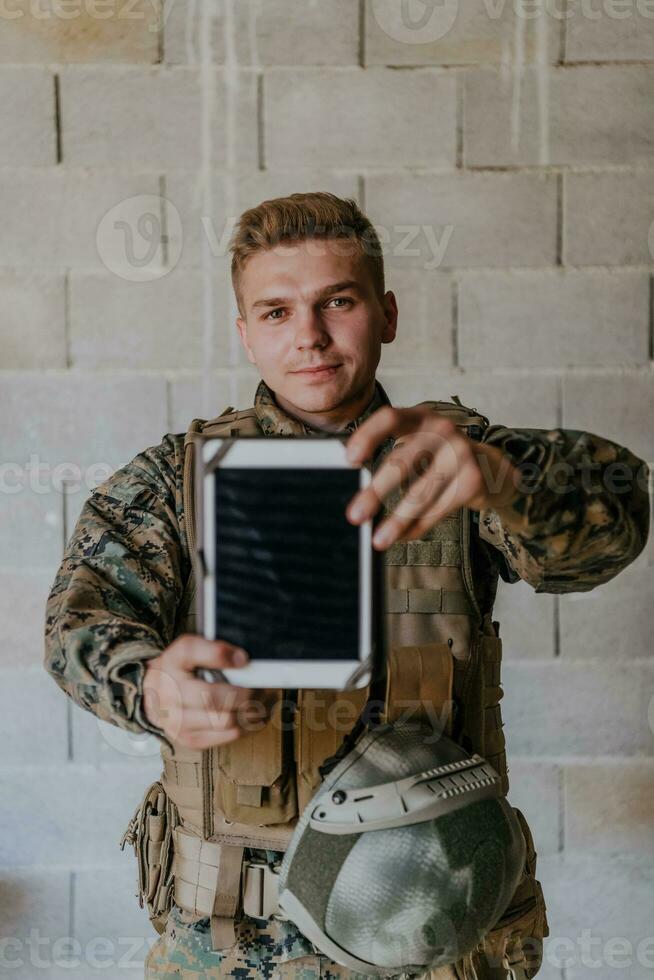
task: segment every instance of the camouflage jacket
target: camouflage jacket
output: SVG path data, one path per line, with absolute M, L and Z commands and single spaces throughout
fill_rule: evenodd
M 44 668 L 79 706 L 124 729 L 140 733 L 147 731 L 166 741 L 162 731 L 150 723 L 143 712 L 142 689 L 146 661 L 157 656 L 175 638 L 177 610 L 192 567 L 183 519 L 182 493 L 184 434 L 166 434 L 160 444 L 146 449 L 95 489 L 85 503 L 67 546 L 47 601 Z M 538 592 L 559 593 L 588 590 L 614 577 L 642 551 L 649 531 L 648 466 L 628 450 L 595 434 L 570 430 L 511 429 L 497 425 L 485 428 L 481 441 L 500 447 L 521 471 L 524 491 L 513 508 L 514 518 L 488 510 L 480 512 L 473 539 L 480 576 L 480 605 L 485 612 L 492 608 L 499 576 L 508 581 L 525 580 Z M 256 413 L 266 435 L 310 433 L 314 431 L 281 411 L 264 382 L 259 383 L 255 398 Z M 342 431 L 350 433 L 389 398 L 378 381 L 375 396 L 364 412 Z

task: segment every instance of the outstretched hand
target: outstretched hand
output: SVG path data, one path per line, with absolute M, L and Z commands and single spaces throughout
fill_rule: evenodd
M 401 496 L 395 508 L 377 528 L 373 538 L 373 546 L 382 551 L 399 539 L 408 540 L 423 536 L 442 519 L 463 506 L 476 510 L 491 508 L 499 512 L 508 508 L 517 497 L 520 473 L 500 449 L 478 443 L 470 439 L 451 421 L 427 406 L 400 408 L 384 406 L 372 414 L 350 437 L 346 444 L 348 460 L 353 463 L 362 463 L 372 458 L 376 448 L 390 436 L 398 441 L 392 451 L 373 475 L 370 484 L 354 496 L 347 507 L 346 516 L 351 523 L 358 524 L 373 517 L 387 496 L 400 488 Z

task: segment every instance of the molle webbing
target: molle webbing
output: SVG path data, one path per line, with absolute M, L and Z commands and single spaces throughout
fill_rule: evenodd
M 440 541 L 419 539 L 417 540 L 395 542 L 387 551 L 386 563 L 390 565 L 426 565 L 435 564 L 448 566 L 459 566 L 461 561 L 460 541 Z
M 166 793 L 162 782 L 155 781 L 146 790 L 120 841 L 121 851 L 128 842 L 134 849 L 138 867 L 138 896 L 141 909 L 146 903 L 149 916 L 157 932 L 161 934 L 165 927 L 165 922 L 173 900 L 174 880 L 174 859 L 172 843 L 172 834 L 180 819 L 175 803 Z
M 183 817 L 183 824 L 195 834 L 201 836 L 203 831 L 204 796 L 203 791 L 206 781 L 206 772 L 203 767 L 206 758 L 197 751 L 176 746 L 175 758 L 162 745 L 164 770 L 161 782 L 169 798 Z M 285 850 L 295 823 L 261 826 L 227 819 L 215 808 L 212 817 L 213 832 L 210 838 L 218 842 L 277 850 Z M 213 756 L 218 749 L 204 750 L 208 756 Z
M 387 594 L 387 613 L 437 613 L 463 615 L 469 615 L 470 607 L 466 593 L 462 591 L 449 591 L 441 588 L 431 589 L 413 588 L 415 589 L 390 589 Z
M 207 841 L 193 835 L 178 826 L 174 833 L 174 849 L 175 899 L 178 905 L 186 911 L 199 916 L 209 916 L 211 920 L 211 932 L 213 949 L 229 947 L 235 942 L 234 919 L 238 912 L 241 894 L 241 877 L 244 848 Z

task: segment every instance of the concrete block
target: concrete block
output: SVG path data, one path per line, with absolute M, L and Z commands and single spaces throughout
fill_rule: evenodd
M 633 371 L 567 375 L 563 376 L 563 425 L 569 428 L 594 432 L 625 446 L 645 460 L 654 462 L 654 429 L 645 422 L 654 410 L 654 387 L 650 370 L 641 372 Z
M 653 550 L 651 540 L 639 557 L 629 566 L 608 582 L 587 593 L 575 593 L 562 596 L 560 602 L 561 656 L 575 658 L 600 658 L 612 663 L 637 658 L 652 657 L 651 611 L 654 600 L 654 584 L 652 580 Z
M 570 16 L 566 23 L 565 62 L 586 61 L 654 61 L 654 7 L 650 0 L 629 0 L 625 3 L 620 0 L 616 3 L 610 1 L 594 6 L 573 5 Z
M 609 858 L 594 855 L 583 858 L 546 858 L 539 869 L 548 908 L 550 936 L 545 945 L 545 960 L 550 968 L 564 968 L 566 980 L 589 980 L 594 977 L 610 980 L 621 977 L 631 980 L 648 980 L 654 966 L 654 935 L 652 931 L 651 898 L 651 884 L 654 861 L 624 856 Z
M 648 721 L 649 702 L 654 673 L 652 664 L 607 664 L 596 660 L 591 663 L 553 661 L 513 661 L 505 663 L 503 711 L 508 756 L 520 755 L 556 757 L 653 755 L 654 735 Z
M 569 765 L 564 768 L 565 791 L 565 846 L 567 852 L 575 850 L 617 855 L 629 853 L 654 860 L 654 839 L 651 830 L 654 819 L 654 765 L 651 760 L 621 760 L 591 765 Z
M 378 69 L 345 68 L 327 72 L 317 69 L 294 70 L 272 69 L 266 76 L 264 88 L 265 156 L 267 166 L 274 168 L 286 165 L 290 158 L 297 167 L 342 167 L 346 157 L 350 168 L 429 167 L 454 165 L 456 153 L 456 80 L 445 72 L 429 69 L 401 72 Z M 332 125 L 325 125 L 325 120 L 338 120 L 338 139 L 334 139 Z M 416 119 L 423 119 L 423 125 L 416 126 Z
M 45 605 L 55 574 L 56 568 L 32 569 L 19 566 L 0 570 L 0 620 L 3 624 L 4 642 L 0 651 L 0 668 L 30 667 L 41 668 L 43 656 Z
M 649 265 L 654 258 L 654 174 L 645 172 L 616 173 L 564 174 L 564 265 Z
M 84 369 L 162 369 L 199 368 L 202 361 L 202 286 L 200 276 L 194 271 L 175 270 L 168 275 L 150 282 L 128 282 L 106 273 L 72 273 L 70 285 L 70 346 L 72 367 Z M 227 356 L 226 338 L 216 329 L 214 355 L 219 363 Z
M 391 266 L 404 265 L 432 270 L 438 267 L 553 265 L 556 258 L 556 184 L 550 175 L 518 174 L 474 174 L 416 176 L 401 178 L 388 175 L 370 176 L 366 182 L 366 211 L 378 230 L 384 249 L 386 263 Z
M 0 148 L 0 166 L 47 166 L 56 163 L 55 104 L 54 74 L 48 69 L 39 67 L 1 67 L 0 72 L 0 130 L 3 136 Z
M 58 367 L 66 367 L 65 312 L 65 290 L 63 277 L 36 273 L 28 274 L 5 270 L 0 273 L 0 303 L 3 309 L 3 333 L 1 363 L 3 369 L 20 369 Z
M 32 980 L 36 976 L 49 978 L 55 976 L 57 969 L 53 960 L 64 950 L 64 943 L 56 944 L 59 939 L 70 935 L 69 905 L 70 877 L 67 869 L 52 870 L 41 868 L 9 869 L 3 867 L 0 877 L 0 945 L 6 975 L 24 980 Z
M 152 63 L 158 61 L 160 15 L 159 0 L 132 0 L 128 3 L 114 2 L 107 4 L 76 2 L 67 5 L 51 0 L 37 4 L 23 2 L 5 6 L 3 29 L 0 33 L 0 61 L 43 63 L 100 62 Z
M 241 400 L 235 399 L 233 386 L 234 372 L 218 372 L 211 375 L 210 403 L 207 407 L 203 403 L 202 375 L 194 374 L 171 381 L 171 432 L 186 432 L 189 424 L 193 418 L 214 418 L 230 405 L 236 408 L 247 408 L 253 404 L 253 396 L 260 376 L 252 374 L 253 385 L 244 392 Z
M 40 479 L 36 470 L 29 470 L 30 451 L 26 445 L 23 451 L 9 450 L 5 455 L 1 470 L 3 491 L 0 495 L 0 523 L 3 528 L 3 533 L 0 539 L 0 567 L 51 568 L 53 573 L 62 555 L 63 541 L 63 507 L 60 493 L 51 485 L 44 481 L 44 471 L 42 467 Z
M 458 395 L 464 405 L 474 408 L 489 419 L 490 425 L 501 424 L 516 427 L 553 428 L 556 424 L 557 381 L 555 377 L 514 371 L 490 374 L 490 371 L 464 371 L 455 368 L 430 371 L 406 370 L 382 366 L 377 375 L 393 404 L 406 406 L 427 400 L 451 400 L 453 395 Z M 388 286 L 393 286 L 395 272 Z
M 234 398 L 230 403 L 237 407 L 249 407 L 254 404 L 254 399 L 257 388 L 261 378 L 259 372 L 253 367 L 241 369 L 234 377 Z
M 159 183 L 156 175 L 131 175 L 123 173 L 92 173 L 74 169 L 29 171 L 13 169 L 0 172 L 0 207 L 3 217 L 3 234 L 0 240 L 0 264 L 22 267 L 102 267 L 106 262 L 115 267 L 127 262 L 129 246 L 138 247 L 137 258 L 147 253 L 147 243 L 138 238 L 138 221 L 142 214 L 158 203 Z M 122 229 L 107 235 L 107 225 L 117 221 L 123 222 Z
M 229 42 L 230 28 L 225 21 L 224 0 L 216 0 L 213 15 L 213 30 L 211 38 L 212 57 L 215 64 L 224 64 L 227 57 L 232 57 L 240 65 L 264 66 L 269 65 L 342 65 L 357 64 L 359 56 L 358 6 L 349 0 L 334 0 L 328 5 L 316 3 L 312 0 L 300 0 L 290 9 L 286 0 L 242 0 L 232 5 L 231 36 L 231 51 Z M 165 61 L 169 63 L 198 63 L 201 59 L 200 39 L 201 23 L 201 9 L 172 3 L 167 13 L 164 36 Z
M 557 853 L 559 848 L 560 803 L 559 796 L 560 772 L 558 767 L 529 760 L 508 758 L 508 766 L 510 787 L 508 797 L 511 805 L 518 808 L 525 816 L 532 832 L 536 851 L 538 856 Z
M 24 669 L 14 667 L 2 669 L 1 697 L 3 704 L 0 712 L 2 739 L 5 746 L 5 763 L 18 767 L 28 767 L 38 761 L 41 765 L 63 763 L 68 759 L 67 723 L 67 697 L 58 687 L 52 678 L 40 667 Z M 40 620 L 44 623 L 44 614 Z
M 454 369 L 424 372 L 383 369 L 377 371 L 377 376 L 394 406 L 411 406 L 423 401 L 449 399 L 451 391 L 456 393 L 461 373 Z
M 503 640 L 503 655 L 508 659 L 538 658 L 543 659 L 554 656 L 554 628 L 555 598 L 550 595 L 538 594 L 527 583 L 520 581 L 510 584 L 500 580 L 492 618 L 500 622 L 500 634 Z
M 387 289 L 394 290 L 400 312 L 397 334 L 391 343 L 382 345 L 381 362 L 382 369 L 392 368 L 405 369 L 446 368 L 453 362 L 452 301 L 450 276 L 416 268 L 399 268 L 392 271 L 392 283 L 386 282 Z
M 164 380 L 156 376 L 132 376 L 68 372 L 63 376 L 25 373 L 5 378 L 0 398 L 0 406 L 7 425 L 7 435 L 4 447 L 5 456 L 22 464 L 29 462 L 31 452 L 42 466 L 41 483 L 50 488 L 61 487 L 62 480 L 69 480 L 79 487 L 97 485 L 96 477 L 101 474 L 102 481 L 115 469 L 149 446 L 158 444 L 166 430 L 166 393 Z M 68 466 L 83 468 L 75 471 Z
M 285 170 L 251 172 L 242 174 L 239 178 L 236 188 L 239 210 L 244 210 L 256 206 L 264 200 L 293 194 L 320 191 L 330 192 L 340 197 L 353 199 L 361 205 L 357 176 L 352 173 L 321 169 L 315 170 L 289 170 Z
M 456 383 L 454 393 L 459 395 L 464 405 L 475 408 L 488 418 L 491 426 L 499 424 L 512 427 L 551 428 L 556 427 L 557 413 L 557 379 L 551 375 L 540 375 L 524 371 L 518 371 L 491 373 L 487 370 L 462 372 Z
M 103 167 L 122 166 L 155 170 L 199 167 L 201 157 L 201 102 L 200 71 L 189 68 L 122 68 L 68 67 L 61 74 L 61 108 L 63 132 L 63 157 L 66 164 Z M 214 114 L 210 124 L 214 138 L 212 158 L 215 167 L 224 168 L 228 160 L 226 141 L 228 105 L 232 106 L 237 121 L 234 164 L 256 167 L 258 158 L 256 110 L 257 100 L 257 80 L 253 72 L 239 72 L 234 95 L 222 69 L 216 69 L 214 76 L 215 83 Z
M 365 17 L 365 64 L 407 65 L 511 63 L 516 55 L 517 20 L 520 12 L 520 4 L 490 4 L 485 0 L 468 0 L 464 3 L 450 2 L 422 10 L 418 4 L 406 12 L 393 0 L 366 0 Z M 538 36 L 533 20 L 527 20 L 522 38 L 525 59 L 530 63 L 537 56 Z M 552 26 L 547 35 L 547 55 L 549 61 L 556 61 L 558 49 L 558 31 Z
M 138 882 L 137 866 L 131 848 L 126 850 L 131 860 L 131 865 L 126 859 L 124 867 L 103 871 L 101 875 L 94 871 L 79 871 L 74 874 L 74 934 L 81 947 L 82 954 L 80 958 L 92 975 L 110 972 L 112 976 L 143 975 L 143 964 L 149 950 L 159 937 L 149 919 L 147 908 L 140 909 L 137 896 Z
M 462 276 L 459 304 L 459 338 L 460 360 L 465 367 L 550 367 L 635 365 L 647 362 L 648 332 L 649 279 L 646 273 L 574 272 L 520 271 L 522 272 L 467 273 Z
M 140 773 L 137 766 L 109 766 L 97 768 L 85 765 L 34 766 L 34 762 L 38 757 L 33 753 L 30 767 L 3 768 L 1 773 L 4 791 L 0 805 L 3 825 L 10 829 L 0 844 L 0 861 L 4 867 L 38 866 L 77 869 L 119 868 L 135 861 L 131 848 L 121 852 L 119 842 L 149 783 L 150 770 Z
M 490 167 L 541 164 L 633 164 L 652 161 L 654 144 L 650 137 L 650 105 L 654 92 L 654 67 L 639 65 L 592 65 L 549 69 L 546 78 L 547 100 L 544 105 L 538 93 L 543 91 L 534 68 L 530 65 L 521 73 L 501 72 L 490 68 L 474 69 L 464 75 L 464 163 L 470 167 Z

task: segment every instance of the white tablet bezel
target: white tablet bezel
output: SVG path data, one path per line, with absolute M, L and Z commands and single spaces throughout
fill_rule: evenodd
M 203 539 L 202 543 L 205 571 L 203 583 L 203 635 L 210 640 L 217 640 L 213 595 L 216 573 L 215 534 L 215 473 L 217 468 L 292 468 L 305 467 L 319 469 L 354 469 L 360 471 L 359 487 L 363 488 L 370 483 L 371 473 L 366 467 L 353 464 L 347 459 L 345 445 L 339 438 L 216 438 L 206 439 L 202 449 L 202 460 L 205 467 L 230 442 L 229 448 L 217 467 L 211 467 L 205 474 L 203 482 Z M 359 582 L 361 595 L 359 622 L 359 657 L 355 660 L 287 661 L 258 659 L 241 668 L 223 668 L 222 672 L 229 682 L 242 687 L 293 688 L 328 688 L 363 687 L 369 681 L 374 642 L 372 616 L 373 573 L 371 544 L 372 519 L 359 524 Z

